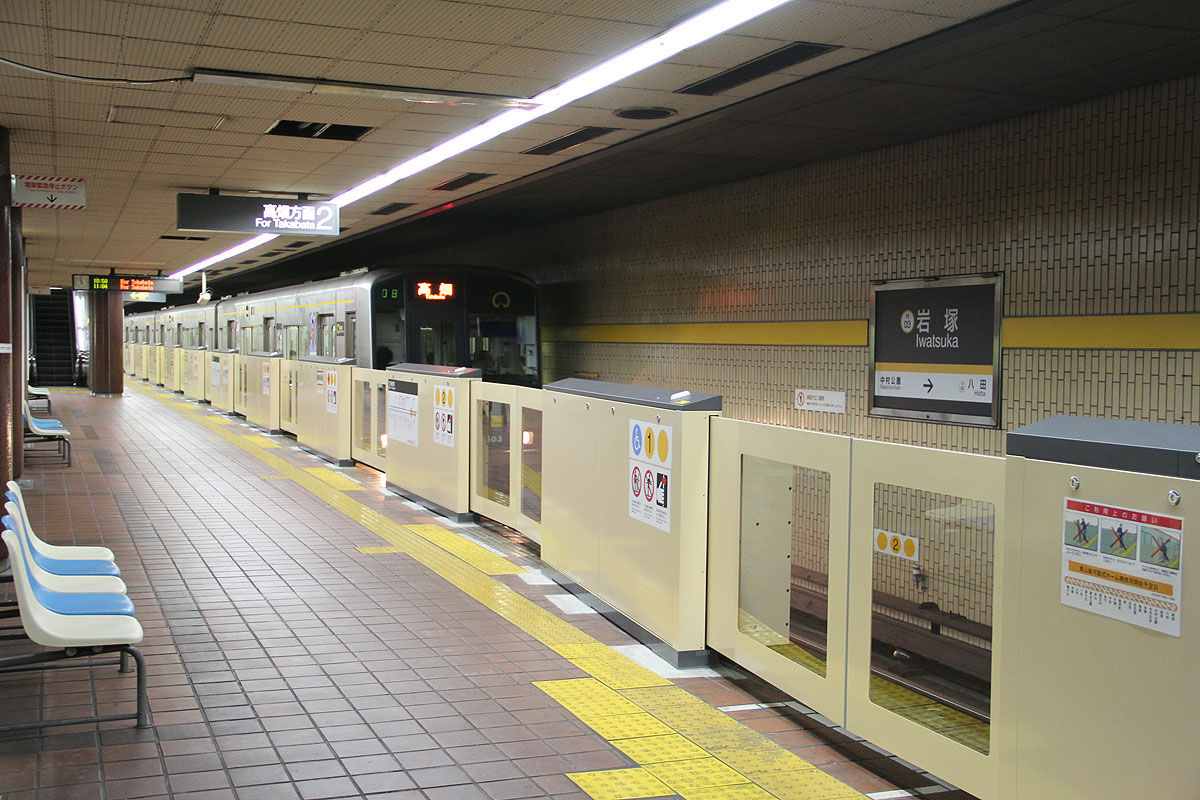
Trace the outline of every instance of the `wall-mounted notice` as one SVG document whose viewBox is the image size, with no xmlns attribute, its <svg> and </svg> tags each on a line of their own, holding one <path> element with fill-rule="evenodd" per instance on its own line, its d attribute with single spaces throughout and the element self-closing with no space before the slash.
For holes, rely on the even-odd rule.
<svg viewBox="0 0 1200 800">
<path fill-rule="evenodd" d="M 808 410 L 842 414 L 846 414 L 846 393 L 838 391 L 828 391 L 804 389 L 796 389 L 794 393 L 794 407 L 798 410 Z"/>
<path fill-rule="evenodd" d="M 1001 281 L 998 275 L 882 282 L 871 287 L 870 347 L 871 359 L 870 415 L 991 426 L 999 425 L 999 370 Z"/>
<path fill-rule="evenodd" d="M 325 387 L 326 407 L 327 413 L 334 414 L 338 413 L 338 374 L 336 370 L 332 369 L 325 371 Z"/>
<path fill-rule="evenodd" d="M 454 447 L 454 407 L 455 389 L 450 386 L 434 386 L 434 442 L 450 447 Z"/>
<path fill-rule="evenodd" d="M 264 362 L 262 366 L 262 394 L 265 396 L 269 396 L 271 392 L 271 377 L 270 362 Z"/>
<path fill-rule="evenodd" d="M 1061 592 L 1061 602 L 1065 605 L 1178 637 L 1180 632 L 1183 518 L 1141 511 L 1099 503 L 1066 498 L 1064 505 Z"/>
<path fill-rule="evenodd" d="M 675 488 L 671 478 L 671 459 L 674 453 L 671 427 L 652 423 L 630 420 L 628 446 L 629 452 L 629 516 L 665 532 L 670 532 L 671 522 L 671 495 Z"/>
<path fill-rule="evenodd" d="M 388 415 L 387 419 L 389 443 L 398 442 L 417 447 L 419 442 L 418 413 L 419 407 L 418 386 L 415 382 L 388 379 Z"/>
</svg>

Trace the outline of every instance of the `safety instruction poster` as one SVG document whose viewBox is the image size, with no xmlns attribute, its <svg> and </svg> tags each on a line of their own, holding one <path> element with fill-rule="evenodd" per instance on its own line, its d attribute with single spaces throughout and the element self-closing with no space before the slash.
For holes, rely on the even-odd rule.
<svg viewBox="0 0 1200 800">
<path fill-rule="evenodd" d="M 270 362 L 264 362 L 262 365 L 262 394 L 265 396 L 269 396 L 271 392 L 271 377 Z"/>
<path fill-rule="evenodd" d="M 631 420 L 629 432 L 629 516 L 665 532 L 670 532 L 671 522 L 671 495 L 675 487 L 672 485 L 670 464 L 673 451 L 672 430 L 669 426 Z"/>
<path fill-rule="evenodd" d="M 418 398 L 418 385 L 413 382 L 388 379 L 388 402 L 387 421 L 389 442 L 400 442 L 414 447 L 418 446 L 419 429 L 417 422 L 419 405 Z"/>
<path fill-rule="evenodd" d="M 434 442 L 450 447 L 454 447 L 454 423 L 454 401 L 455 389 L 450 386 L 434 386 L 434 393 L 435 398 L 434 407 Z"/>
<path fill-rule="evenodd" d="M 326 407 L 327 413 L 336 414 L 338 410 L 338 375 L 337 371 L 332 369 L 325 372 L 325 389 Z"/>
<path fill-rule="evenodd" d="M 1180 632 L 1183 518 L 1125 508 L 1101 503 L 1066 498 L 1064 511 L 1061 602 L 1065 605 L 1178 637 Z"/>
</svg>

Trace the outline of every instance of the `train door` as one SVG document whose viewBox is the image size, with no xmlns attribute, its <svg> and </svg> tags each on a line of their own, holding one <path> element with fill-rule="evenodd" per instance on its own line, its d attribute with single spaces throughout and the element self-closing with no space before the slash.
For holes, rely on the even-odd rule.
<svg viewBox="0 0 1200 800">
<path fill-rule="evenodd" d="M 462 287 L 459 281 L 448 275 L 432 275 L 414 278 L 410 282 L 407 323 L 409 360 L 416 363 L 450 366 L 469 366 L 470 362 L 463 308 Z"/>
</svg>

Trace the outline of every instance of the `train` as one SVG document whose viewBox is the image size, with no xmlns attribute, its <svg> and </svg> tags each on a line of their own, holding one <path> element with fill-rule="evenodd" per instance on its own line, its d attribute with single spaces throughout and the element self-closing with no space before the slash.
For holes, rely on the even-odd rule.
<svg viewBox="0 0 1200 800">
<path fill-rule="evenodd" d="M 537 288 L 530 280 L 516 274 L 472 266 L 437 265 L 416 267 L 387 267 L 265 291 L 242 294 L 206 304 L 193 304 L 127 314 L 124 319 L 124 343 L 256 355 L 273 354 L 286 359 L 331 358 L 378 370 L 400 362 L 480 368 L 486 381 L 532 386 L 541 386 L 541 368 Z"/>
</svg>

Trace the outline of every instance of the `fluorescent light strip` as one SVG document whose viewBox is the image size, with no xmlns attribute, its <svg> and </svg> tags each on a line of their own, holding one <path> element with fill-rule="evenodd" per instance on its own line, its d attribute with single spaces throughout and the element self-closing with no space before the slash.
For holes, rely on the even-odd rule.
<svg viewBox="0 0 1200 800">
<path fill-rule="evenodd" d="M 711 8 L 677 25 L 664 33 L 606 61 L 533 98 L 534 108 L 511 109 L 332 198 L 331 202 L 343 207 L 504 134 L 667 59 L 685 50 L 791 1 L 787 0 L 725 0 Z M 270 234 L 264 234 L 172 274 L 170 278 L 180 278 L 246 251 L 276 237 Z"/>
</svg>

